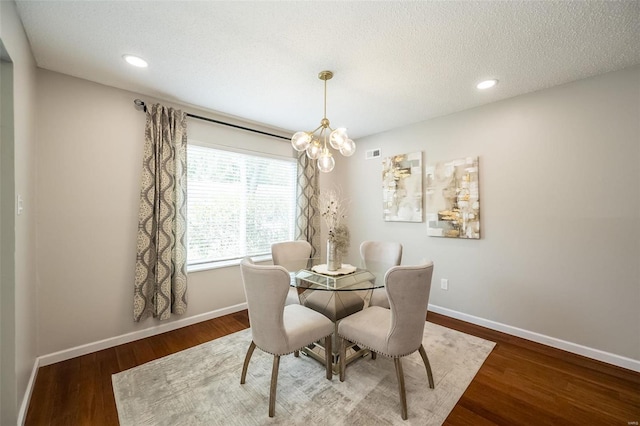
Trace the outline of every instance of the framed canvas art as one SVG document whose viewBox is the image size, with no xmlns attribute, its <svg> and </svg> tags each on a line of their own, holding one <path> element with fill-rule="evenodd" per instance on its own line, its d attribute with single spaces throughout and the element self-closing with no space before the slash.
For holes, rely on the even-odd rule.
<svg viewBox="0 0 640 426">
<path fill-rule="evenodd" d="M 480 211 L 479 188 L 478 157 L 469 157 L 445 162 L 426 167 L 425 173 L 426 177 L 426 203 L 428 235 L 440 237 L 471 239 L 480 239 Z"/>
<path fill-rule="evenodd" d="M 413 152 L 415 153 L 403 154 L 383 159 L 382 175 L 383 195 L 383 220 L 388 221 L 423 222 L 422 197 L 422 152 Z"/>
</svg>

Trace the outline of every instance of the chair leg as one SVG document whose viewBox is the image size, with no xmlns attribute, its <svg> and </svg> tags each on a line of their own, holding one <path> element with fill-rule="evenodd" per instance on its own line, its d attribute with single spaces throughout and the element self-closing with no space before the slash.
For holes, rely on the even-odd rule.
<svg viewBox="0 0 640 426">
<path fill-rule="evenodd" d="M 398 382 L 399 390 L 401 405 L 401 411 L 402 419 L 406 420 L 408 416 L 407 413 L 407 407 L 405 387 L 404 378 L 402 367 L 401 358 L 394 358 L 394 360 Z"/>
<path fill-rule="evenodd" d="M 326 377 L 328 380 L 332 380 L 333 372 L 333 363 L 332 340 L 332 335 L 330 335 L 325 337 L 324 345 L 325 347 L 325 357 Z"/>
<path fill-rule="evenodd" d="M 299 357 L 299 351 L 297 350 L 295 351 L 294 352 L 294 357 Z"/>
<path fill-rule="evenodd" d="M 373 351 L 371 351 L 371 358 L 372 360 L 376 360 L 377 358 L 377 353 Z"/>
<path fill-rule="evenodd" d="M 274 355 L 274 360 L 273 362 L 272 373 L 270 390 L 269 401 L 269 417 L 274 417 L 275 409 L 276 390 L 277 386 L 277 380 L 279 367 L 280 355 Z"/>
<path fill-rule="evenodd" d="M 340 348 L 339 361 L 340 381 L 344 383 L 345 377 L 346 352 L 347 340 L 343 338 L 340 338 L 339 341 Z"/>
<path fill-rule="evenodd" d="M 241 377 L 241 384 L 245 384 L 246 375 L 249 363 L 253 353 L 256 346 L 254 342 L 252 341 L 250 345 L 246 354 L 243 366 Z"/>
<path fill-rule="evenodd" d="M 421 356 L 425 365 L 427 373 L 429 383 L 429 387 L 434 390 L 434 384 L 431 366 L 424 348 L 422 344 L 421 343 L 419 350 Z"/>
</svg>

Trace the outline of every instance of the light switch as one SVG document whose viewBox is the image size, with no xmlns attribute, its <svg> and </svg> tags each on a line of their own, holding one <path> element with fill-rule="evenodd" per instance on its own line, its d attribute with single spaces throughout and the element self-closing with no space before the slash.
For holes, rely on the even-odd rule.
<svg viewBox="0 0 640 426">
<path fill-rule="evenodd" d="M 448 279 L 442 278 L 441 281 L 441 289 L 444 290 L 448 290 Z"/>
<path fill-rule="evenodd" d="M 23 206 L 23 198 L 21 195 L 17 195 L 16 208 L 16 213 L 17 215 L 21 215 L 23 211 L 24 207 Z"/>
</svg>

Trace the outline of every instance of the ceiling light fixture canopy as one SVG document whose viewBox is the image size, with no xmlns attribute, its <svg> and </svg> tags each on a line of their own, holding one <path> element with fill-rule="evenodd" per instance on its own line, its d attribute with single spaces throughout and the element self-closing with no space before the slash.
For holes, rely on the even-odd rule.
<svg viewBox="0 0 640 426">
<path fill-rule="evenodd" d="M 327 145 L 327 138 L 329 141 L 329 145 L 340 152 L 344 156 L 352 156 L 356 149 L 356 146 L 353 140 L 349 139 L 345 128 L 340 128 L 334 129 L 330 127 L 330 123 L 326 115 L 327 80 L 331 79 L 334 74 L 330 71 L 321 71 L 318 76 L 319 79 L 324 81 L 324 114 L 319 126 L 312 131 L 300 131 L 294 134 L 292 138 L 292 147 L 298 151 L 306 151 L 306 154 L 310 159 L 317 160 L 319 170 L 326 173 L 332 171 L 335 165 L 335 160 Z"/>
</svg>

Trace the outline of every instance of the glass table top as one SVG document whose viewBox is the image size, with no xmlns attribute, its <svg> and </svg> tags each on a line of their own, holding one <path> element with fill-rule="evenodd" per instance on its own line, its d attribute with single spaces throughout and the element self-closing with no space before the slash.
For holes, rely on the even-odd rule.
<svg viewBox="0 0 640 426">
<path fill-rule="evenodd" d="M 327 275 L 304 269 L 292 274 L 291 285 L 299 288 L 326 291 L 349 291 L 368 290 L 383 287 L 383 280 L 376 280 L 376 276 L 368 270 L 357 268 L 355 272 L 341 275 Z"/>
</svg>

